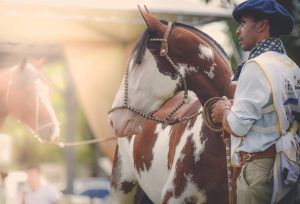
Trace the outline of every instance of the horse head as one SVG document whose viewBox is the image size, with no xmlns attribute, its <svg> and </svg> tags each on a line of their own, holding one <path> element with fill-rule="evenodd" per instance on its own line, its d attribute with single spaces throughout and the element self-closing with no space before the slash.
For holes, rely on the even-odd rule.
<svg viewBox="0 0 300 204">
<path fill-rule="evenodd" d="M 23 60 L 21 64 L 7 70 L 4 70 L 1 76 L 3 76 L 1 93 L 2 113 L 3 119 L 8 113 L 23 123 L 42 141 L 47 142 L 52 142 L 56 140 L 60 133 L 59 124 L 49 98 L 49 88 L 45 78 L 41 71 L 41 66 L 36 66 L 32 63 L 27 62 L 27 60 Z"/>
<path fill-rule="evenodd" d="M 125 75 L 121 86 L 117 94 L 110 112 L 109 117 L 110 122 L 118 136 L 122 136 L 138 134 L 141 127 L 142 121 L 146 118 L 151 119 L 151 114 L 157 110 L 165 103 L 165 101 L 173 96 L 179 91 L 185 91 L 185 100 L 187 97 L 188 90 L 195 92 L 202 105 L 209 99 L 213 97 L 226 95 L 232 99 L 235 85 L 231 81 L 232 73 L 227 56 L 219 44 L 206 34 L 193 27 L 179 23 L 168 23 L 161 21 L 154 15 L 148 12 L 140 11 L 148 27 L 134 49 Z M 136 113 L 140 114 L 137 117 Z"/>
</svg>

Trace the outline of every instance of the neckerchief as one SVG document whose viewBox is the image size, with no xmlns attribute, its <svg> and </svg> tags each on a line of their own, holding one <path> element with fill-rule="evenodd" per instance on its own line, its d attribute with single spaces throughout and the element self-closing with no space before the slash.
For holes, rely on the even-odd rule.
<svg viewBox="0 0 300 204">
<path fill-rule="evenodd" d="M 257 43 L 251 51 L 248 60 L 249 60 L 256 57 L 265 52 L 269 51 L 273 51 L 278 52 L 282 54 L 285 54 L 285 49 L 280 39 L 276 38 L 270 38 L 261 41 Z M 237 81 L 239 77 L 243 67 L 246 62 L 247 61 L 243 62 L 237 66 L 236 72 L 232 80 L 235 81 Z"/>
</svg>

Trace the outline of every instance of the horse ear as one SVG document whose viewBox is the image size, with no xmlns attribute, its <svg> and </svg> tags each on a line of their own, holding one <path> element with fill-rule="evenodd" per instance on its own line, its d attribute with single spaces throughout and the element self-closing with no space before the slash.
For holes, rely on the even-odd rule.
<svg viewBox="0 0 300 204">
<path fill-rule="evenodd" d="M 163 31 L 165 27 L 165 25 L 160 22 L 159 18 L 157 18 L 154 14 L 150 13 L 146 8 L 146 11 L 143 11 L 139 5 L 138 6 L 140 13 L 142 16 L 148 28 L 152 31 Z"/>
</svg>

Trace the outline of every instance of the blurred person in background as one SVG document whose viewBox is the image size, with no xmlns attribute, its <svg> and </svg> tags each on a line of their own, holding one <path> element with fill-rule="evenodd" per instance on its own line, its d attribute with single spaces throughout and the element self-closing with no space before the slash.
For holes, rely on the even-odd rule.
<svg viewBox="0 0 300 204">
<path fill-rule="evenodd" d="M 0 204 L 4 204 L 6 203 L 5 200 L 5 189 L 4 182 L 5 178 L 7 175 L 7 174 L 1 171 L 0 172 Z"/>
<path fill-rule="evenodd" d="M 21 195 L 21 204 L 59 204 L 60 202 L 60 192 L 51 185 L 42 179 L 40 169 L 37 165 L 33 165 L 29 167 L 28 167 L 26 171 L 27 177 L 27 182 L 25 185 Z"/>
</svg>

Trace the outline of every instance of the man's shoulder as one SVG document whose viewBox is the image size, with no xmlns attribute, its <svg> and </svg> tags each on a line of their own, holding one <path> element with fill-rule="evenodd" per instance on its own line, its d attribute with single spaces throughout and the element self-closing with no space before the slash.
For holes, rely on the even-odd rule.
<svg viewBox="0 0 300 204">
<path fill-rule="evenodd" d="M 279 60 L 283 60 L 287 61 L 285 60 L 293 61 L 285 54 L 283 54 L 278 52 L 272 51 L 267 51 L 269 52 L 265 52 L 254 58 L 248 61 L 266 62 L 265 63 L 271 62 L 269 63 L 274 62 L 274 59 Z"/>
</svg>

